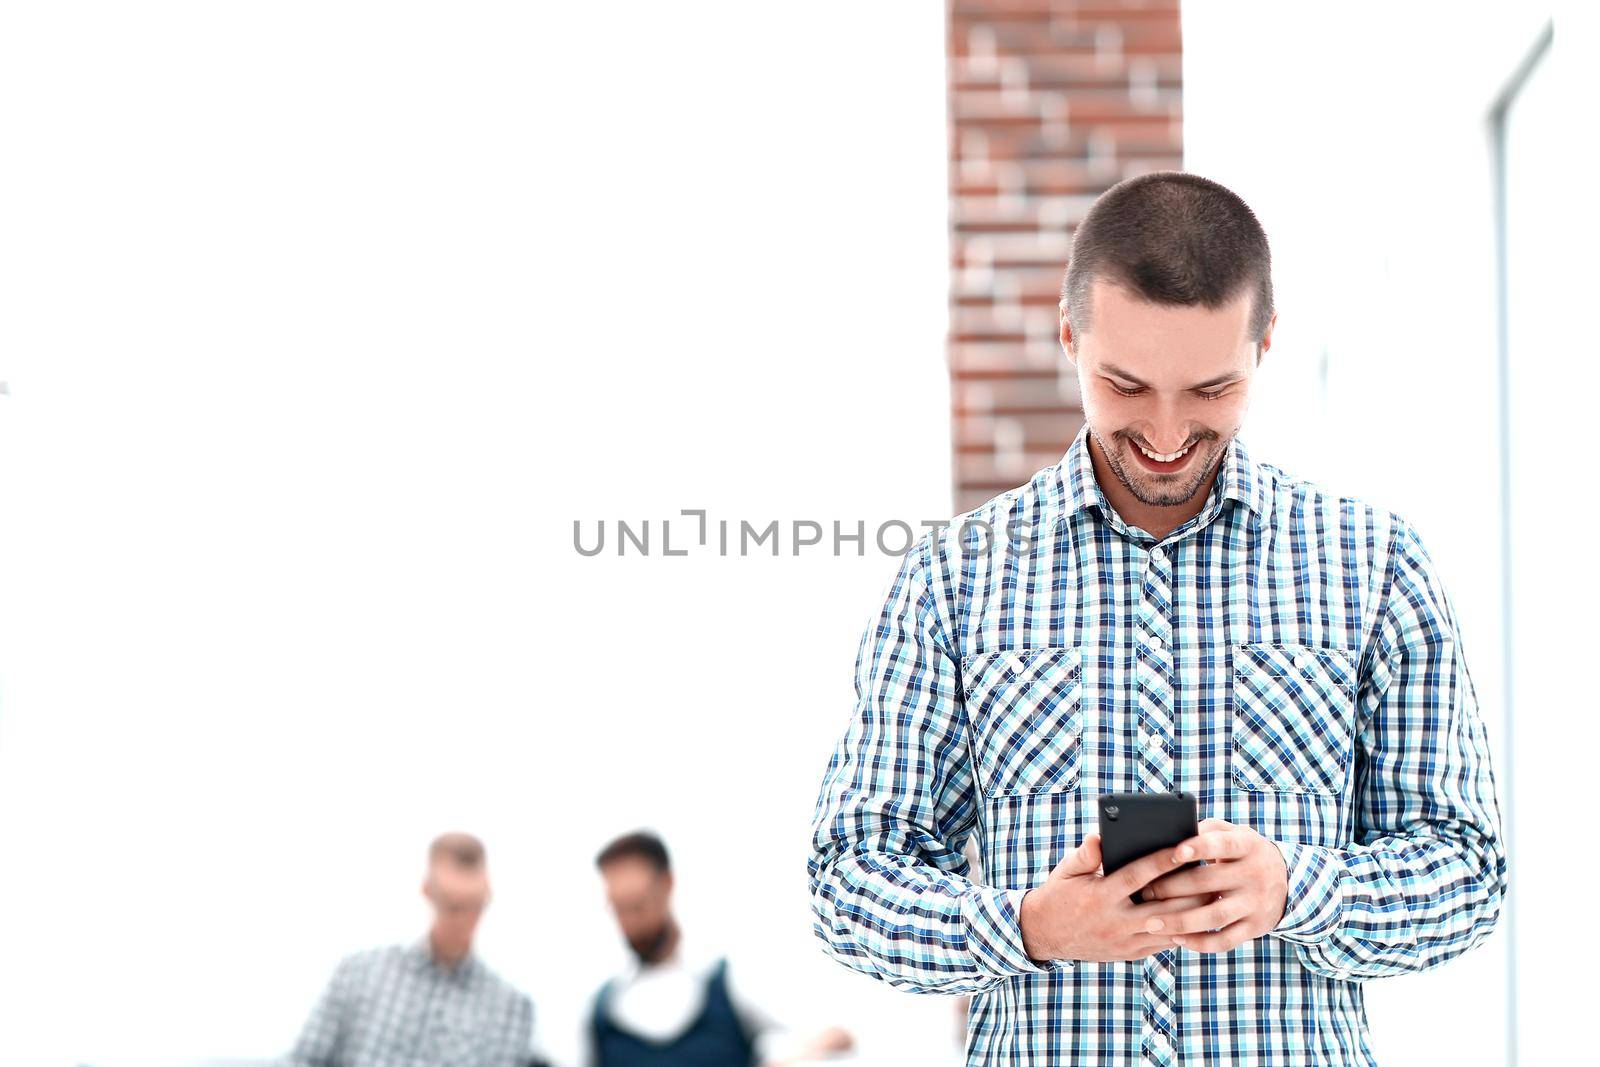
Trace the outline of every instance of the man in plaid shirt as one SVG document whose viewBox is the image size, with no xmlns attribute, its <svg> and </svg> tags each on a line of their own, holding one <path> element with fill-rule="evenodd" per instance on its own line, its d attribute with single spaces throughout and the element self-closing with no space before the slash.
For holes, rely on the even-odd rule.
<svg viewBox="0 0 1600 1067">
<path fill-rule="evenodd" d="M 472 938 L 489 896 L 484 847 L 475 836 L 448 832 L 432 842 L 423 891 L 436 913 L 431 931 L 417 943 L 360 952 L 343 959 L 307 1022 L 288 1062 L 289 1067 L 524 1067 L 531 1059 L 532 1002 L 487 968 L 472 951 Z"/>
<path fill-rule="evenodd" d="M 816 809 L 809 866 L 816 934 L 843 963 L 906 990 L 975 994 L 967 1028 L 970 1064 L 1371 1064 L 1362 982 L 1432 967 L 1477 945 L 1496 923 L 1507 880 L 1494 778 L 1456 615 L 1421 538 L 1403 519 L 1253 461 L 1237 434 L 1275 322 L 1267 239 L 1250 208 L 1220 184 L 1170 171 L 1125 180 L 1100 197 L 1076 233 L 1060 309 L 1060 341 L 1076 371 L 1086 423 L 1060 462 L 916 543 L 859 647 L 855 712 L 828 765 Z M 1204 818 L 1197 836 L 1104 876 L 1094 824 L 1102 792 L 1194 792 Z M 962 848 L 974 837 L 985 878 L 976 882 Z"/>
</svg>

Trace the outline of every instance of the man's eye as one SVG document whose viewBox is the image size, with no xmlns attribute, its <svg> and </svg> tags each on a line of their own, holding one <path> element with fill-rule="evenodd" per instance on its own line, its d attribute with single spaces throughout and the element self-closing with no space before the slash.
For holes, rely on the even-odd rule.
<svg viewBox="0 0 1600 1067">
<path fill-rule="evenodd" d="M 1112 382 L 1111 387 L 1119 394 L 1125 396 L 1132 396 L 1139 395 L 1143 390 L 1140 388 L 1126 389 Z"/>
<path fill-rule="evenodd" d="M 1223 389 L 1209 392 L 1203 391 L 1197 391 L 1196 395 L 1205 400 L 1214 400 L 1219 398 L 1224 395 L 1227 389 Z"/>
</svg>

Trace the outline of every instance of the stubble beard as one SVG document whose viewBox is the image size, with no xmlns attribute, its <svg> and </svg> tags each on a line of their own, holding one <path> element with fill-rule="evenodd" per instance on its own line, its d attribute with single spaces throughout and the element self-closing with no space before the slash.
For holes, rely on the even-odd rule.
<svg viewBox="0 0 1600 1067">
<path fill-rule="evenodd" d="M 1091 427 L 1090 432 L 1094 436 L 1112 471 L 1123 486 L 1144 505 L 1165 507 L 1181 505 L 1193 499 L 1211 478 L 1232 435 L 1225 441 L 1214 431 L 1207 431 L 1198 436 L 1192 447 L 1197 449 L 1209 443 L 1209 450 L 1203 461 L 1193 463 L 1193 472 L 1187 480 L 1176 484 L 1161 479 L 1159 475 L 1138 468 L 1131 470 L 1123 461 L 1121 448 L 1109 447 L 1105 438 Z M 1118 444 L 1125 443 L 1130 450 L 1139 446 L 1119 433 L 1113 435 Z M 1137 465 L 1138 459 L 1130 457 L 1131 464 Z"/>
</svg>

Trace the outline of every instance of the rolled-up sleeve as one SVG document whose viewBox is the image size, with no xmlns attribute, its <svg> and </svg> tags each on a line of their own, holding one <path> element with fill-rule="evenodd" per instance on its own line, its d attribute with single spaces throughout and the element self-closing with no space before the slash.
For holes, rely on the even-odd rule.
<svg viewBox="0 0 1600 1067">
<path fill-rule="evenodd" d="M 1071 967 L 1070 961 L 1033 961 L 1025 951 L 1018 919 L 1025 889 L 996 889 L 971 880 L 963 848 L 978 816 L 963 711 L 959 657 L 950 641 L 952 610 L 930 579 L 931 539 L 925 536 L 906 556 L 877 617 L 863 635 L 856 660 L 854 716 L 828 763 L 815 811 L 808 865 L 815 932 L 830 955 L 852 968 L 905 990 L 939 993 L 974 993 L 1013 975 Z"/>
<path fill-rule="evenodd" d="M 1294 945 L 1306 967 L 1334 978 L 1359 979 L 1425 970 L 1479 944 L 1496 923 L 1508 882 L 1500 813 L 1487 740 L 1454 611 L 1421 539 L 1400 521 L 1369 665 L 1362 673 L 1352 843 L 1343 849 L 1302 843 L 1281 845 L 1289 877 L 1287 910 L 1272 934 Z"/>
</svg>

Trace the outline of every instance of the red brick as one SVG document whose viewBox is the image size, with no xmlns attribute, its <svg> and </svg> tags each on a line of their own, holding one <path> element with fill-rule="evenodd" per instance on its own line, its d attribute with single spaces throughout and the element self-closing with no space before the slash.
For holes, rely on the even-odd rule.
<svg viewBox="0 0 1600 1067">
<path fill-rule="evenodd" d="M 950 151 L 951 292 L 947 355 L 951 374 L 955 499 L 959 511 L 1023 482 L 1037 469 L 1057 461 L 1083 423 L 1075 373 L 1065 360 L 1056 337 L 1057 299 L 1073 230 L 1098 194 L 1115 181 L 1144 171 L 1182 168 L 1181 27 L 1176 0 L 950 0 L 947 32 Z"/>
</svg>

